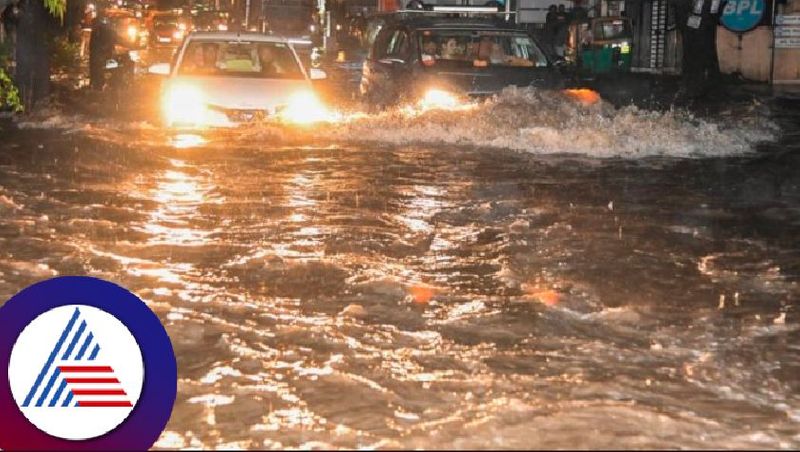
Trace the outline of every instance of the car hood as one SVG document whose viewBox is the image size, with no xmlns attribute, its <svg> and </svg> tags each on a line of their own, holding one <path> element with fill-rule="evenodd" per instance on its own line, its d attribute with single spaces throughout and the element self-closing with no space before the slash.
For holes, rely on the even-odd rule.
<svg viewBox="0 0 800 452">
<path fill-rule="evenodd" d="M 171 79 L 170 84 L 187 84 L 196 88 L 203 94 L 205 104 L 225 109 L 250 110 L 273 110 L 278 106 L 286 103 L 295 93 L 312 88 L 307 80 L 256 79 L 235 77 L 189 77 L 179 76 Z"/>
</svg>

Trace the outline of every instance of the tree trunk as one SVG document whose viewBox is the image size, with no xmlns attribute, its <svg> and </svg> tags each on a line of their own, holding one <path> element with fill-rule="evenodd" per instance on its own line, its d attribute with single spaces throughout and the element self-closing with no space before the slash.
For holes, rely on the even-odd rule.
<svg viewBox="0 0 800 452">
<path fill-rule="evenodd" d="M 48 44 L 48 30 L 52 19 L 44 6 L 43 0 L 25 0 L 21 5 L 21 16 L 17 31 L 17 62 L 15 78 L 20 90 L 21 99 L 25 108 L 29 111 L 49 96 L 49 78 L 50 72 Z"/>
</svg>

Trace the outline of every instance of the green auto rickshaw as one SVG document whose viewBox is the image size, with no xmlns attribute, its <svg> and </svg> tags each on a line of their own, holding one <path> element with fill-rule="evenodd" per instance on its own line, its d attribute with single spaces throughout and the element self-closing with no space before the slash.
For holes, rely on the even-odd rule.
<svg viewBox="0 0 800 452">
<path fill-rule="evenodd" d="M 623 17 L 597 17 L 578 22 L 573 22 L 570 26 L 565 58 L 571 63 L 575 65 L 581 75 L 590 76 L 615 72 L 626 72 L 630 70 L 632 54 L 632 25 L 630 19 Z"/>
</svg>

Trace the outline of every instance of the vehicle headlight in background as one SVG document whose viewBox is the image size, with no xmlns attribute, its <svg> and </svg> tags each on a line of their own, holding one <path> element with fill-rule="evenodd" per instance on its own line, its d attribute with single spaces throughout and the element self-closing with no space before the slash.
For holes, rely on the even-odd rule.
<svg viewBox="0 0 800 452">
<path fill-rule="evenodd" d="M 459 99 L 453 94 L 440 89 L 429 89 L 420 101 L 420 106 L 427 109 L 450 109 L 458 107 L 460 103 Z"/>
<path fill-rule="evenodd" d="M 127 32 L 127 36 L 129 40 L 133 41 L 137 38 L 139 33 L 138 28 L 134 25 L 130 25 L 129 27 L 128 25 L 126 32 Z"/>
<path fill-rule="evenodd" d="M 173 34 L 173 38 L 176 40 L 181 40 L 183 37 L 184 32 L 181 30 L 176 30 Z"/>
<path fill-rule="evenodd" d="M 225 24 L 219 24 L 217 27 L 218 30 L 221 31 L 226 31 L 228 30 L 228 26 Z"/>
<path fill-rule="evenodd" d="M 200 126 L 205 125 L 207 114 L 207 108 L 204 101 L 203 93 L 195 87 L 187 84 L 175 84 L 168 87 L 163 103 L 163 108 L 165 119 L 168 125 L 182 124 Z"/>
<path fill-rule="evenodd" d="M 329 121 L 334 120 L 333 115 L 328 109 L 311 90 L 304 90 L 296 93 L 290 97 L 286 106 L 278 112 L 278 116 L 284 121 L 297 124 L 310 124 L 318 122 Z"/>
</svg>

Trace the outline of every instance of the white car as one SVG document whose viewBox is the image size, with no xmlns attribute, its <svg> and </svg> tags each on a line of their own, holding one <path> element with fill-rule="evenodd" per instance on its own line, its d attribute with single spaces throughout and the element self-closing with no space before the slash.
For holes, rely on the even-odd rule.
<svg viewBox="0 0 800 452">
<path fill-rule="evenodd" d="M 150 67 L 150 73 L 169 75 L 164 87 L 162 106 L 165 123 L 169 127 L 187 128 L 208 127 L 229 127 L 273 116 L 284 116 L 302 121 L 304 117 L 313 117 L 313 112 L 322 108 L 313 91 L 311 80 L 325 79 L 325 73 L 315 67 L 308 71 L 303 67 L 290 40 L 254 33 L 214 32 L 197 32 L 189 35 L 177 52 L 174 67 L 161 63 Z"/>
</svg>

